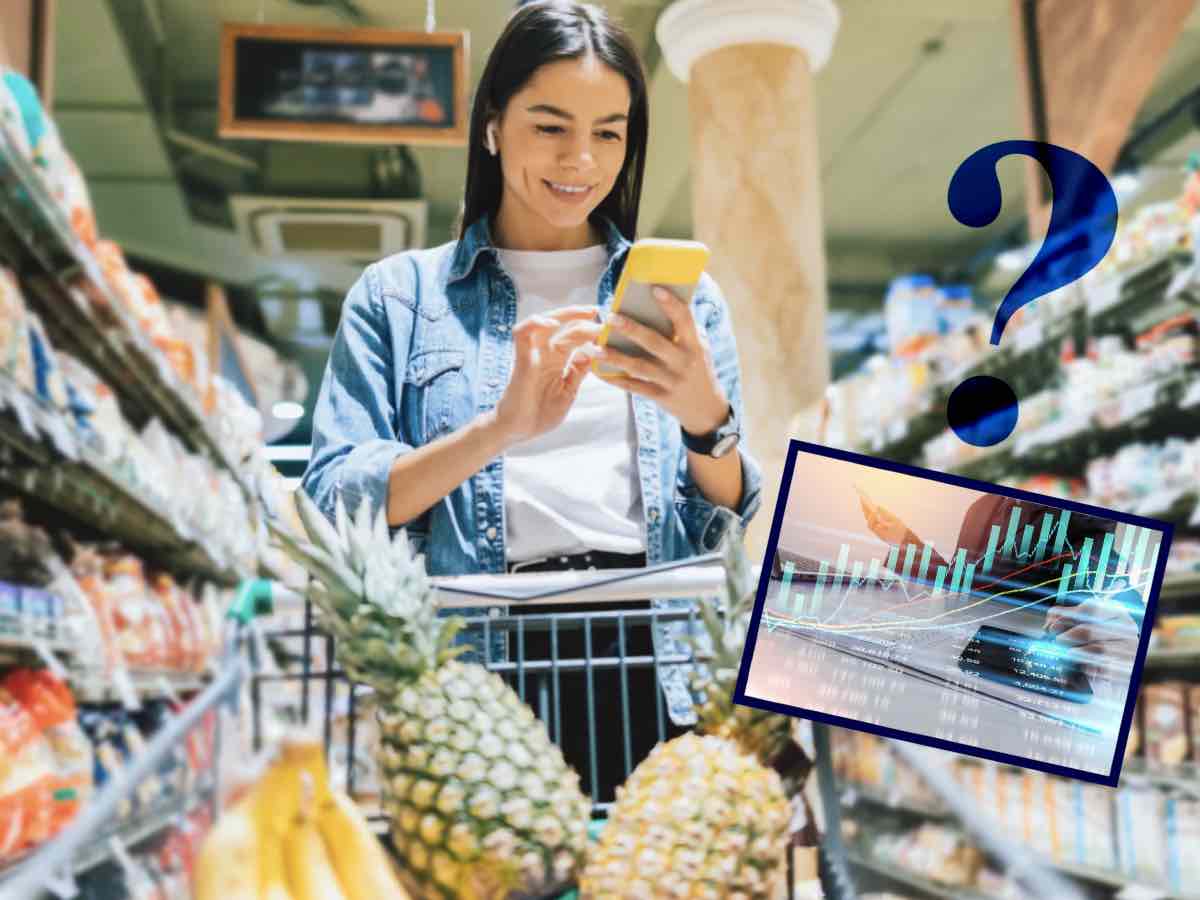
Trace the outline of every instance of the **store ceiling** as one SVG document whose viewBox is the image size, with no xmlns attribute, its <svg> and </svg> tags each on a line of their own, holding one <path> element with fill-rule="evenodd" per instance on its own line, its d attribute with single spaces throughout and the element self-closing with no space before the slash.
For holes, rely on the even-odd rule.
<svg viewBox="0 0 1200 900">
<path fill-rule="evenodd" d="M 823 197 L 833 306 L 878 308 L 881 284 L 900 270 L 958 265 L 1019 220 L 1023 212 L 1020 163 L 1011 159 L 1000 164 L 1006 202 L 999 222 L 976 233 L 952 220 L 945 205 L 946 184 L 957 163 L 979 146 L 1019 134 L 1020 114 L 1008 0 L 922 0 L 895 4 L 864 0 L 838 0 L 843 20 L 830 63 L 816 78 Z M 216 140 L 218 32 L 223 20 L 349 27 L 336 2 L 324 9 L 317 0 L 89 0 L 68 4 L 58 17 L 55 118 L 88 179 L 102 230 L 136 256 L 236 284 L 283 278 L 302 291 L 321 287 L 339 295 L 358 273 L 356 265 L 303 263 L 257 256 L 232 231 L 196 224 L 177 176 L 182 168 L 235 189 L 244 176 L 237 167 L 183 153 L 162 139 L 162 116 L 147 99 L 169 83 L 174 127 L 257 161 L 273 179 L 306 181 L 314 192 L 345 196 L 368 190 L 364 148 Z M 688 90 L 661 65 L 652 30 L 664 0 L 613 0 L 607 7 L 628 22 L 647 59 L 651 78 L 652 142 L 641 230 L 665 237 L 691 234 L 686 106 Z M 429 241 L 446 239 L 461 196 L 466 148 L 414 147 L 430 212 Z M 440 0 L 436 5 L 438 28 L 470 31 L 472 83 L 477 80 L 487 50 L 502 28 L 513 4 Z M 1142 122 L 1194 87 L 1200 55 L 1199 12 L 1191 17 L 1139 118 Z M 427 5 L 419 0 L 353 0 L 371 26 L 422 29 Z M 164 37 L 161 68 L 152 45 L 156 32 Z M 320 349 L 309 349 L 318 366 Z"/>
</svg>

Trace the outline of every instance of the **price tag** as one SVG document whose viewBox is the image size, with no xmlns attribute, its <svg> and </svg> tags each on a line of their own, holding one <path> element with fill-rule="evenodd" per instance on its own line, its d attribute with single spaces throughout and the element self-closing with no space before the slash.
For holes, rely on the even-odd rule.
<svg viewBox="0 0 1200 900">
<path fill-rule="evenodd" d="M 11 397 L 11 406 L 14 411 L 22 429 L 28 436 L 36 439 L 40 437 L 35 424 L 32 411 L 29 406 L 29 401 L 22 391 L 14 391 Z"/>
<path fill-rule="evenodd" d="M 1181 399 L 1180 404 L 1180 408 L 1189 408 L 1200 403 L 1200 379 L 1193 379 L 1185 391 Z"/>
<path fill-rule="evenodd" d="M 1186 493 L 1186 489 L 1177 487 L 1160 489 L 1144 497 L 1138 505 L 1138 513 L 1142 515 L 1151 515 L 1168 511 L 1179 499 L 1182 495 Z"/>
<path fill-rule="evenodd" d="M 1113 306 L 1119 299 L 1122 279 L 1114 276 L 1106 279 L 1097 284 L 1093 284 L 1087 294 L 1087 305 L 1089 314 L 1096 315 Z"/>
<path fill-rule="evenodd" d="M 120 665 L 113 671 L 113 683 L 122 704 L 126 710 L 135 712 L 141 709 L 140 699 L 128 671 L 124 666 Z"/>
<path fill-rule="evenodd" d="M 1195 265 L 1189 265 L 1174 275 L 1166 290 L 1165 297 L 1168 299 L 1172 298 L 1182 291 L 1194 277 L 1196 270 Z"/>
<path fill-rule="evenodd" d="M 1013 345 L 1018 352 L 1022 352 L 1038 346 L 1042 343 L 1044 331 L 1042 323 L 1038 321 L 1034 321 L 1022 328 L 1015 334 Z"/>
<path fill-rule="evenodd" d="M 1156 403 L 1158 391 L 1158 384 L 1153 382 L 1141 386 L 1130 391 L 1123 396 L 1120 401 L 1120 421 L 1125 422 L 1139 415 L 1152 408 Z"/>
<path fill-rule="evenodd" d="M 47 643 L 40 639 L 35 639 L 32 643 L 32 647 L 39 658 L 54 677 L 61 681 L 67 681 L 68 673 Z"/>
</svg>

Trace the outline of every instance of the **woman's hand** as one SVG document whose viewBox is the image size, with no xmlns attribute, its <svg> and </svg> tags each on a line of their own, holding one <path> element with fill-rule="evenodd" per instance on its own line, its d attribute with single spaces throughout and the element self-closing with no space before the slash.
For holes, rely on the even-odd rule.
<svg viewBox="0 0 1200 900">
<path fill-rule="evenodd" d="M 1083 669 L 1091 681 L 1094 693 L 1105 695 L 1127 684 L 1136 654 L 1140 635 L 1138 626 L 1124 606 L 1110 596 L 1092 594 L 1083 602 L 1076 605 L 1055 605 L 1048 611 L 1045 624 L 1046 633 L 1054 638 L 1058 645 L 1069 647 L 1082 664 Z"/>
<path fill-rule="evenodd" d="M 571 306 L 555 310 L 547 314 L 530 316 L 514 327 L 515 360 L 512 377 L 496 408 L 496 421 L 509 443 L 527 440 L 542 434 L 561 424 L 574 401 L 590 366 L 591 356 L 587 349 L 598 337 L 601 327 L 596 320 L 597 306 Z"/>
<path fill-rule="evenodd" d="M 689 307 L 675 294 L 662 286 L 654 286 L 652 293 L 673 325 L 674 338 L 667 338 L 650 328 L 619 314 L 610 316 L 610 325 L 650 354 L 650 359 L 632 356 L 610 347 L 601 348 L 597 357 L 629 374 L 605 378 L 612 384 L 651 399 L 677 419 L 684 430 L 695 435 L 707 434 L 722 424 L 728 417 L 730 405 L 718 380 L 706 338 L 699 333 Z"/>
<path fill-rule="evenodd" d="M 886 543 L 898 545 L 905 542 L 910 533 L 908 526 L 890 511 L 874 502 L 860 490 L 860 502 L 868 526 L 873 533 Z"/>
</svg>

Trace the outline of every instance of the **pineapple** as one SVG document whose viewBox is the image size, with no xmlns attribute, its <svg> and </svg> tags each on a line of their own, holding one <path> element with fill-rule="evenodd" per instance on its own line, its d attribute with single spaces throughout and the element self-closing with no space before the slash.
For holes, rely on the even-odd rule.
<svg viewBox="0 0 1200 900">
<path fill-rule="evenodd" d="M 296 493 L 298 507 L 312 544 L 272 527 L 281 545 L 314 576 L 310 593 L 321 614 L 322 624 L 338 638 L 337 657 L 350 677 L 376 689 L 384 806 L 391 819 L 391 835 L 412 893 L 427 897 L 471 900 L 545 894 L 573 879 L 586 849 L 590 804 L 579 788 L 579 779 L 528 706 L 494 673 L 454 658 L 467 648 L 453 645 L 462 618 L 438 618 L 432 590 L 421 556 L 414 557 L 403 530 L 391 541 L 382 509 L 373 519 L 365 502 L 351 521 L 339 499 L 335 529 L 303 492 Z"/>
<path fill-rule="evenodd" d="M 774 898 L 786 896 L 786 856 L 792 812 L 789 796 L 797 791 L 804 773 L 797 766 L 789 718 L 734 705 L 731 698 L 753 596 L 740 539 L 732 538 L 723 546 L 727 575 L 724 618 L 706 601 L 699 606 L 711 647 L 712 661 L 693 677 L 693 689 L 704 698 L 698 705 L 695 731 L 656 747 L 619 790 L 609 819 L 580 879 L 583 898 Z M 775 770 L 782 763 L 785 776 Z"/>
</svg>

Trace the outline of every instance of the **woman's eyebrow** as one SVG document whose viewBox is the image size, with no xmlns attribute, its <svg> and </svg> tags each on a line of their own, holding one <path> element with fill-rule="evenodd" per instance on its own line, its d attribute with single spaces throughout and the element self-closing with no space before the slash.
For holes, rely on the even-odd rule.
<svg viewBox="0 0 1200 900">
<path fill-rule="evenodd" d="M 575 118 L 571 113 L 549 104 L 536 104 L 531 106 L 527 107 L 527 112 L 534 113 L 542 113 L 573 121 Z M 627 121 L 628 117 L 625 113 L 615 113 L 596 119 L 594 124 L 605 124 L 623 121 Z"/>
</svg>

